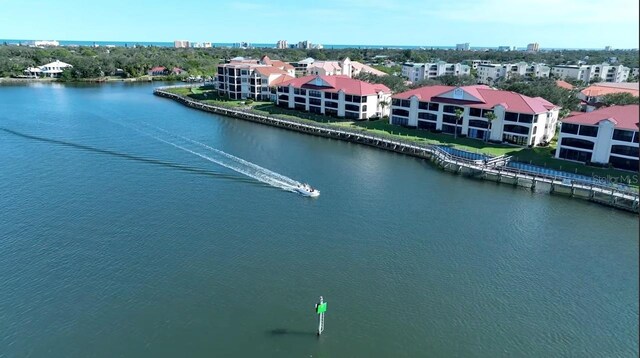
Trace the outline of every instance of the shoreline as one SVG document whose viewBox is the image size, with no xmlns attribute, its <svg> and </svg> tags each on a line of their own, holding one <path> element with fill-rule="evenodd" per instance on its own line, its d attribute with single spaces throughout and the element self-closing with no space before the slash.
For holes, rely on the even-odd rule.
<svg viewBox="0 0 640 358">
<path fill-rule="evenodd" d="M 377 136 L 369 133 L 365 130 L 359 131 L 338 128 L 330 126 L 281 119 L 257 114 L 250 112 L 211 105 L 176 94 L 165 91 L 166 87 L 155 88 L 153 94 L 160 97 L 171 99 L 188 107 L 204 111 L 263 124 L 307 134 L 361 144 L 429 160 L 441 169 L 473 178 L 529 188 L 533 191 L 540 191 L 582 199 L 622 210 L 639 213 L 639 197 L 637 191 L 628 191 L 617 189 L 610 185 L 596 185 L 592 183 L 580 183 L 573 180 L 517 170 L 503 166 L 509 158 L 497 157 L 485 162 L 455 156 L 434 145 L 423 145 Z"/>
<path fill-rule="evenodd" d="M 82 83 L 106 83 L 129 82 L 180 82 L 182 81 L 169 80 L 162 78 L 153 78 L 146 76 L 131 78 L 114 78 L 110 77 L 82 79 L 70 81 L 63 81 L 58 78 L 22 78 L 4 77 L 0 77 L 0 84 L 38 83 L 69 83 L 73 84 Z"/>
</svg>

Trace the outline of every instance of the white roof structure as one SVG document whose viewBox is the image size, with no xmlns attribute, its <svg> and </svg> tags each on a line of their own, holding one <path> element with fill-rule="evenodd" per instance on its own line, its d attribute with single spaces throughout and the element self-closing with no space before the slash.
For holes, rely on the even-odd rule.
<svg viewBox="0 0 640 358">
<path fill-rule="evenodd" d="M 72 65 L 56 60 L 56 61 L 40 66 L 40 68 L 44 74 L 58 74 L 63 72 L 64 68 L 70 67 L 74 67 Z"/>
</svg>

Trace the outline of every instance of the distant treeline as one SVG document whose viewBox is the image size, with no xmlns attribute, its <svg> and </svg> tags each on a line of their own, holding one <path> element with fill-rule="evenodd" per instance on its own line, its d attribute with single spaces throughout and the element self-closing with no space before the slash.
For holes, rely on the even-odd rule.
<svg viewBox="0 0 640 358">
<path fill-rule="evenodd" d="M 19 75 L 28 67 L 41 65 L 57 60 L 72 64 L 75 68 L 65 76 L 75 78 L 92 78 L 120 73 L 115 70 L 121 68 L 123 77 L 138 77 L 146 74 L 149 69 L 155 66 L 163 66 L 168 68 L 179 67 L 187 71 L 191 76 L 216 74 L 217 64 L 231 58 L 239 56 L 258 58 L 266 54 L 271 58 L 291 62 L 311 57 L 317 60 L 340 60 L 348 57 L 352 60 L 382 65 L 387 61 L 398 63 L 410 61 L 415 62 L 427 62 L 440 60 L 448 62 L 460 62 L 473 59 L 490 60 L 497 63 L 516 62 L 520 61 L 545 63 L 549 65 L 576 64 L 581 60 L 593 64 L 605 62 L 611 57 L 616 57 L 619 63 L 631 68 L 639 67 L 639 50 L 596 51 L 592 50 L 571 50 L 531 53 L 519 51 L 506 52 L 490 51 L 486 52 L 443 50 L 439 49 L 427 50 L 413 49 L 409 50 L 391 49 L 304 49 L 269 49 L 197 48 L 179 49 L 163 47 L 117 47 L 111 48 L 73 47 L 36 48 L 17 46 L 0 45 L 0 77 Z"/>
</svg>

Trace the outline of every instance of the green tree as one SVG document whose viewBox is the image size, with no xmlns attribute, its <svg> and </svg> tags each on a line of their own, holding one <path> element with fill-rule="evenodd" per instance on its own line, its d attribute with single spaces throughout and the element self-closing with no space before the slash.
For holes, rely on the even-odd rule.
<svg viewBox="0 0 640 358">
<path fill-rule="evenodd" d="M 455 129 L 454 134 L 454 138 L 457 138 L 457 133 L 458 125 L 461 120 L 463 116 L 464 111 L 462 109 L 458 108 L 454 111 L 454 114 L 456 118 Z"/>
<path fill-rule="evenodd" d="M 488 137 L 492 128 L 492 122 L 497 118 L 496 114 L 492 111 L 490 112 L 485 112 L 484 116 L 487 120 L 488 122 L 488 129 L 489 130 L 485 131 L 485 141 L 487 141 L 487 137 Z"/>
<path fill-rule="evenodd" d="M 621 105 L 640 104 L 640 98 L 632 95 L 632 94 L 625 92 L 621 93 L 613 93 L 604 95 L 600 97 L 599 102 L 608 107 L 608 106 Z"/>
</svg>

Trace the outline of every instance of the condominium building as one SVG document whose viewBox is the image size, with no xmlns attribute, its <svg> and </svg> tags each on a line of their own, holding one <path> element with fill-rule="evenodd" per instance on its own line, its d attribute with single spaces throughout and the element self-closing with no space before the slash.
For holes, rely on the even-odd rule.
<svg viewBox="0 0 640 358">
<path fill-rule="evenodd" d="M 348 57 L 341 61 L 314 61 L 308 64 L 305 75 L 321 75 L 325 76 L 340 75 L 344 75 L 350 77 L 358 76 L 361 73 L 368 73 L 380 76 L 384 76 L 387 74 L 370 66 L 369 66 L 356 61 L 351 61 Z"/>
<path fill-rule="evenodd" d="M 505 52 L 514 50 L 514 47 L 512 46 L 498 46 L 497 51 L 500 51 Z"/>
<path fill-rule="evenodd" d="M 295 73 L 296 77 L 299 77 L 306 76 L 308 67 L 314 63 L 315 61 L 313 58 L 309 57 L 300 61 L 294 62 L 290 62 L 289 64 L 293 66 L 295 69 Z"/>
<path fill-rule="evenodd" d="M 189 48 L 190 46 L 190 42 L 187 40 L 175 40 L 174 43 L 174 48 Z"/>
<path fill-rule="evenodd" d="M 466 51 L 470 50 L 470 44 L 468 43 L 462 43 L 460 44 L 456 44 L 456 50 L 461 51 Z"/>
<path fill-rule="evenodd" d="M 553 104 L 539 97 L 533 98 L 512 92 L 499 90 L 483 85 L 461 87 L 445 86 L 427 86 L 394 95 L 392 99 L 390 124 L 443 132 L 472 138 L 511 143 L 524 146 L 533 146 L 550 141 L 554 135 L 560 107 Z M 461 110 L 461 119 L 455 114 Z M 487 117 L 496 116 L 491 122 Z"/>
<path fill-rule="evenodd" d="M 279 49 L 286 49 L 288 48 L 288 44 L 287 40 L 279 40 L 278 42 L 277 40 L 276 48 Z"/>
<path fill-rule="evenodd" d="M 282 107 L 326 115 L 356 119 L 364 119 L 388 115 L 391 92 L 389 88 L 381 84 L 373 84 L 353 79 L 343 75 L 332 76 L 310 75 L 280 83 L 277 87 L 277 105 Z"/>
<path fill-rule="evenodd" d="M 568 160 L 591 163 L 608 164 L 620 169 L 639 171 L 639 161 L 639 105 L 627 105 L 607 107 L 594 111 L 565 118 L 562 122 L 555 157 Z"/>
<path fill-rule="evenodd" d="M 42 77 L 59 77 L 63 73 L 66 68 L 73 68 L 73 66 L 67 63 L 57 60 L 55 61 L 41 66 L 35 67 L 29 67 L 23 71 L 25 74 L 35 78 Z"/>
<path fill-rule="evenodd" d="M 639 76 L 640 68 L 636 68 L 638 67 L 631 69 L 631 73 L 630 75 L 635 78 L 636 78 L 636 81 L 638 76 Z"/>
<path fill-rule="evenodd" d="M 553 66 L 552 73 L 556 78 L 562 78 L 560 79 L 571 78 L 576 79 L 588 83 L 593 81 L 612 82 L 626 82 L 630 73 L 630 69 L 622 65 L 611 65 L 607 63 L 591 65 L 569 65 Z"/>
<path fill-rule="evenodd" d="M 541 49 L 540 48 L 538 43 L 531 43 L 527 45 L 527 51 L 530 52 L 537 52 Z"/>
<path fill-rule="evenodd" d="M 216 87 L 219 94 L 225 95 L 232 99 L 241 99 L 270 100 L 274 99 L 271 88 L 283 82 L 293 79 L 294 69 L 292 66 L 281 61 L 270 60 L 266 55 L 260 61 L 245 59 L 232 61 L 226 64 L 218 65 L 218 73 L 216 79 Z"/>
<path fill-rule="evenodd" d="M 467 60 L 462 62 L 469 64 L 469 62 L 472 69 L 477 69 L 479 65 L 491 64 L 491 61 L 489 60 Z"/>
<path fill-rule="evenodd" d="M 478 82 L 482 84 L 493 84 L 495 81 L 500 80 L 507 79 L 515 75 L 533 77 L 549 77 L 551 68 L 543 64 L 520 62 L 513 64 L 482 64 L 478 65 L 477 70 Z"/>
<path fill-rule="evenodd" d="M 458 76 L 465 75 L 470 75 L 470 66 L 457 63 L 447 63 L 443 61 L 441 61 L 434 63 L 404 63 L 402 66 L 402 75 L 411 81 L 416 82 L 427 79 L 431 79 L 446 75 Z"/>
</svg>

